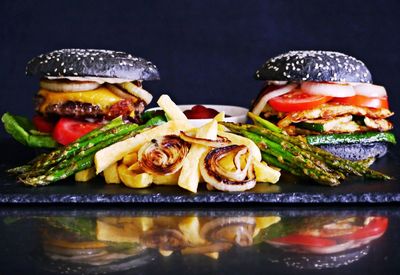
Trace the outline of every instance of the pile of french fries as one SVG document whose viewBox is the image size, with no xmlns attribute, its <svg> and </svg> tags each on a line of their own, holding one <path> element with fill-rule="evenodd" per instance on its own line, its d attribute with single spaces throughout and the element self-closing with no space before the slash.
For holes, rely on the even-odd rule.
<svg viewBox="0 0 400 275">
<path fill-rule="evenodd" d="M 246 217 L 231 217 L 215 218 L 191 216 L 186 217 L 172 216 L 164 216 L 160 217 L 101 217 L 96 220 L 96 240 L 114 243 L 127 243 L 136 244 L 145 249 L 150 248 L 157 249 L 162 256 L 169 256 L 175 252 L 179 252 L 183 255 L 194 254 L 202 254 L 214 259 L 218 259 L 221 249 L 217 248 L 219 243 L 230 244 L 235 241 L 237 235 L 232 236 L 228 233 L 219 236 L 220 240 L 210 240 L 204 235 L 205 231 L 210 225 L 215 223 L 228 225 L 228 227 L 232 227 L 231 221 L 239 219 L 248 221 L 247 223 L 253 225 L 250 229 L 242 228 L 237 228 L 236 234 L 246 233 L 250 233 L 252 238 L 256 237 L 262 230 L 280 221 L 280 216 Z M 174 246 L 172 241 L 168 239 L 172 230 L 181 238 L 179 243 Z M 251 241 L 248 246 L 253 244 Z"/>
<path fill-rule="evenodd" d="M 96 168 L 85 170 L 75 175 L 75 179 L 79 181 L 84 181 L 96 175 L 102 173 L 107 184 L 117 184 L 122 183 L 128 187 L 133 188 L 144 188 L 148 187 L 152 184 L 165 185 L 177 185 L 196 194 L 199 184 L 202 180 L 199 167 L 201 158 L 212 148 L 198 144 L 192 144 L 187 155 L 184 159 L 182 168 L 176 173 L 164 175 L 158 175 L 147 173 L 141 169 L 138 159 L 138 151 L 144 144 L 154 139 L 167 135 L 179 135 L 181 131 L 186 132 L 197 138 L 201 138 L 211 140 L 217 140 L 217 136 L 221 136 L 227 138 L 233 144 L 247 146 L 252 156 L 253 160 L 254 170 L 257 182 L 264 182 L 275 183 L 279 180 L 280 174 L 278 170 L 268 166 L 265 162 L 262 162 L 261 153 L 259 149 L 253 141 L 244 137 L 231 133 L 225 131 L 223 126 L 219 126 L 218 122 L 224 120 L 224 112 L 218 115 L 208 123 L 199 128 L 193 128 L 190 122 L 179 108 L 167 95 L 162 95 L 159 99 L 157 103 L 164 111 L 168 119 L 167 123 L 161 125 L 145 131 L 135 136 L 114 144 L 97 152 L 94 159 Z"/>
</svg>

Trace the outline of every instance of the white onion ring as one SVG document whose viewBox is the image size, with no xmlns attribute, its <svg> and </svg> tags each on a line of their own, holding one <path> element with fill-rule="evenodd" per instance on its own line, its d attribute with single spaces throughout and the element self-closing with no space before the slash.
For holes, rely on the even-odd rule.
<svg viewBox="0 0 400 275">
<path fill-rule="evenodd" d="M 190 148 L 190 144 L 181 139 L 175 135 L 168 135 L 162 137 L 158 139 L 154 139 L 141 147 L 138 152 L 138 159 L 140 167 L 146 172 L 151 174 L 160 175 L 167 175 L 172 174 L 176 172 L 181 168 L 183 164 L 183 160 L 186 156 Z"/>
<path fill-rule="evenodd" d="M 117 85 L 121 88 L 125 90 L 129 93 L 143 100 L 146 104 L 150 104 L 152 100 L 153 96 L 147 91 L 141 87 L 140 87 L 134 83 L 130 82 L 126 82 L 122 83 L 118 83 Z"/>
<path fill-rule="evenodd" d="M 105 84 L 105 87 L 113 93 L 119 97 L 123 99 L 134 100 L 135 102 L 138 98 L 130 94 L 129 94 L 118 87 L 116 85 L 110 84 L 106 83 L 108 84 Z"/>
<path fill-rule="evenodd" d="M 52 80 L 42 79 L 40 82 L 40 88 L 56 92 L 78 92 L 92 90 L 97 89 L 100 85 L 99 83 L 90 81 L 80 81 L 58 80 Z"/>
<path fill-rule="evenodd" d="M 354 89 L 357 96 L 358 95 L 369 97 L 386 97 L 387 95 L 386 89 L 382 86 L 371 84 L 363 83 L 355 86 L 354 85 Z"/>
<path fill-rule="evenodd" d="M 148 248 L 156 248 L 164 250 L 179 250 L 187 246 L 187 242 L 183 234 L 177 229 L 162 228 L 160 229 L 156 229 L 144 232 L 144 234 L 140 238 L 141 243 Z"/>
<path fill-rule="evenodd" d="M 255 105 L 252 110 L 252 113 L 259 116 L 263 109 L 270 99 L 283 95 L 290 92 L 297 87 L 297 84 L 289 84 L 277 89 L 270 92 L 262 96 Z"/>
<path fill-rule="evenodd" d="M 219 136 L 218 135 L 217 140 L 206 139 L 204 138 L 199 138 L 187 135 L 185 132 L 181 131 L 179 136 L 180 136 L 181 139 L 185 141 L 193 144 L 197 144 L 209 147 L 215 147 L 213 148 L 226 146 L 232 143 L 230 142 L 228 138 L 227 138 Z"/>
<path fill-rule="evenodd" d="M 248 148 L 243 145 L 231 145 L 224 147 L 216 148 L 212 150 L 201 160 L 200 169 L 201 174 L 206 183 L 208 183 L 216 189 L 222 191 L 243 191 L 248 190 L 254 187 L 256 183 L 253 164 L 252 163 L 252 157 Z M 228 171 L 218 163 L 227 154 L 235 153 L 235 159 L 237 154 L 243 154 L 244 149 L 248 153 L 246 165 L 244 169 L 240 169 L 240 167 L 235 167 L 238 169 L 234 172 Z"/>
<path fill-rule="evenodd" d="M 211 220 L 203 225 L 200 231 L 200 235 L 202 238 L 211 242 L 228 242 L 236 244 L 240 246 L 248 246 L 252 245 L 253 241 L 252 235 L 253 236 L 256 225 L 256 221 L 254 217 L 225 217 Z"/>
<path fill-rule="evenodd" d="M 306 81 L 308 82 L 303 82 L 301 85 L 301 90 L 309 94 L 315 95 L 319 95 L 335 97 L 350 97 L 355 95 L 356 94 L 354 89 L 352 85 L 346 84 L 326 83 L 322 83 L 314 82 Z"/>
</svg>

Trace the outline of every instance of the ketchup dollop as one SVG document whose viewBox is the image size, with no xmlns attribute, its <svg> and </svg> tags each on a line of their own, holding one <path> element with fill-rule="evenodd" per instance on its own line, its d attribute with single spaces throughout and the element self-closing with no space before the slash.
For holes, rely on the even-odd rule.
<svg viewBox="0 0 400 275">
<path fill-rule="evenodd" d="M 207 119 L 214 118 L 218 113 L 219 112 L 214 109 L 205 107 L 206 106 L 200 105 L 195 105 L 189 110 L 185 110 L 184 113 L 188 119 Z"/>
</svg>

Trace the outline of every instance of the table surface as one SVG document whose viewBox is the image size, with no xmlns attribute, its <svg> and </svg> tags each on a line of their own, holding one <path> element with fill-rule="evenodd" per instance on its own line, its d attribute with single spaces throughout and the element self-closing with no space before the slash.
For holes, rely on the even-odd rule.
<svg viewBox="0 0 400 275">
<path fill-rule="evenodd" d="M 0 209 L 0 237 L 2 245 L 0 252 L 0 274 L 108 274 L 174 274 L 257 274 L 261 273 L 278 274 L 360 274 L 400 274 L 400 234 L 400 206 L 328 207 L 226 207 L 221 208 L 207 207 L 192 208 L 188 205 L 181 207 L 145 207 L 120 205 L 116 206 L 93 205 L 84 207 L 80 205 L 56 206 L 42 206 L 2 205 Z M 312 249 L 307 246 L 291 245 L 284 247 L 279 247 L 268 241 L 273 241 L 270 228 L 291 232 L 297 228 L 316 228 L 318 224 L 324 224 L 324 228 L 331 228 L 329 240 L 342 244 L 335 247 L 337 251 Z M 377 235 L 366 237 L 350 243 L 339 236 L 343 227 L 332 228 L 332 224 L 343 225 L 348 221 L 355 221 L 359 224 L 371 222 L 371 216 L 387 222 L 387 227 L 383 226 Z M 86 242 L 86 250 L 83 246 L 82 242 Z M 90 245 L 96 243 L 96 249 Z"/>
</svg>

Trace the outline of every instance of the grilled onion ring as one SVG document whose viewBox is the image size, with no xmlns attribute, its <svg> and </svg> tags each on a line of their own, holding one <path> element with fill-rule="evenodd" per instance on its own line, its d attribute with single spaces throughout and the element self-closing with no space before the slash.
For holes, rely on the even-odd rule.
<svg viewBox="0 0 400 275">
<path fill-rule="evenodd" d="M 56 92 L 78 92 L 92 90 L 97 89 L 100 85 L 99 83 L 90 81 L 76 81 L 64 80 L 54 80 L 42 79 L 40 82 L 40 88 Z"/>
<path fill-rule="evenodd" d="M 167 175 L 172 174 L 178 171 L 182 166 L 183 160 L 186 156 L 191 145 L 180 138 L 176 135 L 168 135 L 157 139 L 152 140 L 141 147 L 138 153 L 138 160 L 141 168 L 146 172 L 151 174 L 162 175 Z"/>
<path fill-rule="evenodd" d="M 256 179 L 252 162 L 252 157 L 248 148 L 243 145 L 231 145 L 225 147 L 215 148 L 208 153 L 201 162 L 200 171 L 205 181 L 216 189 L 222 191 L 243 191 L 248 190 L 254 187 L 256 183 Z M 220 160 L 229 154 L 233 154 L 235 155 L 234 159 L 236 171 L 230 171 L 226 169 L 219 164 L 219 160 Z M 240 160 L 241 156 L 247 153 L 247 159 L 245 167 L 241 170 Z"/>
<path fill-rule="evenodd" d="M 230 140 L 227 138 L 219 136 L 218 135 L 217 140 L 214 140 L 202 138 L 193 137 L 189 135 L 182 131 L 180 133 L 180 138 L 187 142 L 201 145 L 211 147 L 222 147 L 231 144 Z"/>
<path fill-rule="evenodd" d="M 202 238 L 212 242 L 227 242 L 239 245 L 240 246 L 248 246 L 252 245 L 253 241 L 253 236 L 256 224 L 255 217 L 224 217 L 220 218 L 214 219 L 204 224 L 200 230 L 200 234 Z"/>
</svg>

